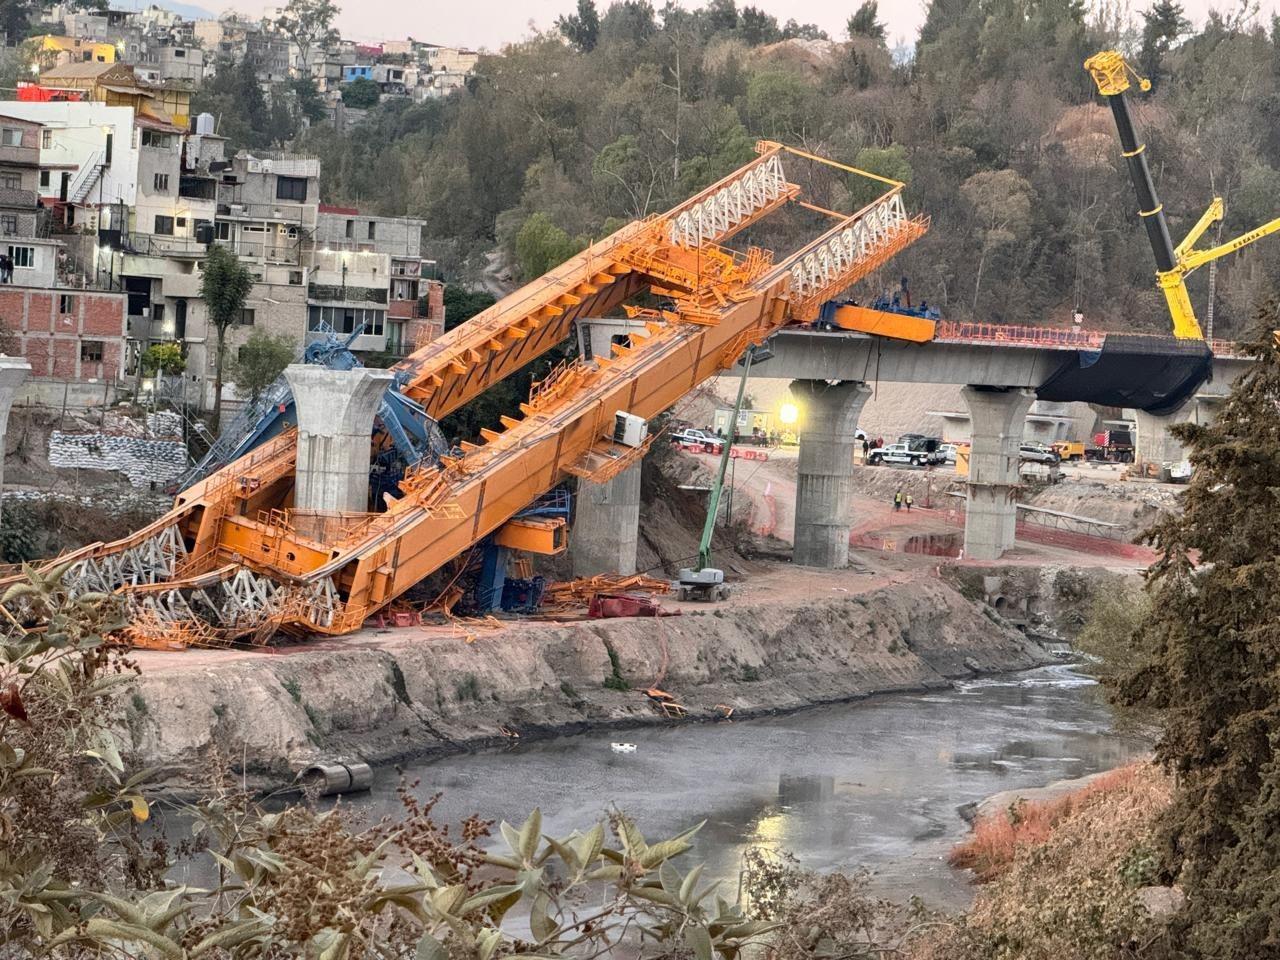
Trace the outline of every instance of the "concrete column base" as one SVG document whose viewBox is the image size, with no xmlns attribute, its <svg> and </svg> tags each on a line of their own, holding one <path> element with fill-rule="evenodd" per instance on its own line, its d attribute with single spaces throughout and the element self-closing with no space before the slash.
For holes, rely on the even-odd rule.
<svg viewBox="0 0 1280 960">
<path fill-rule="evenodd" d="M 1216 402 L 1208 398 L 1193 398 L 1172 414 L 1161 415 L 1152 414 L 1138 410 L 1134 411 L 1136 432 L 1135 445 L 1135 462 L 1140 465 L 1153 465 L 1157 467 L 1176 464 L 1186 459 L 1187 451 L 1180 441 L 1168 432 L 1171 427 L 1183 423 L 1209 424 L 1216 416 Z"/>
<path fill-rule="evenodd" d="M 849 540 L 852 524 L 852 486 L 858 417 L 872 390 L 861 382 L 846 381 L 833 384 L 817 380 L 796 380 L 791 385 L 790 390 L 802 412 L 803 424 L 800 437 L 793 559 L 796 564 L 832 569 L 847 566 L 849 557 Z"/>
<path fill-rule="evenodd" d="M 636 464 L 604 484 L 598 484 L 579 478 L 569 550 L 574 577 L 587 577 L 602 574 L 629 576 L 636 573 L 641 492 L 641 464 Z"/>
<path fill-rule="evenodd" d="M 1025 418 L 1035 398 L 1034 391 L 1010 388 L 984 388 L 968 386 L 961 391 L 969 409 L 972 433 L 965 531 L 964 556 L 969 559 L 996 560 L 1015 544 L 1016 508 L 1019 485 L 1020 446 L 1025 426 Z"/>
<path fill-rule="evenodd" d="M 313 365 L 295 364 L 286 368 L 285 373 L 294 396 L 298 419 L 298 449 L 293 508 L 298 512 L 357 513 L 369 511 L 369 478 L 373 424 L 383 396 L 395 377 L 392 371 L 366 368 L 336 370 Z"/>
</svg>

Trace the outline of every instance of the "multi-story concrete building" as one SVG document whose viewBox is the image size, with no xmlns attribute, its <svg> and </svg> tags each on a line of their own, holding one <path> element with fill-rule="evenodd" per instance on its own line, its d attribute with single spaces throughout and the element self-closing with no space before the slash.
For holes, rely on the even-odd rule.
<svg viewBox="0 0 1280 960">
<path fill-rule="evenodd" d="M 257 78 L 263 85 L 286 81 L 291 74 L 292 44 L 286 36 L 268 27 L 269 23 L 250 20 L 234 13 L 228 13 L 216 20 L 199 20 L 193 24 L 193 33 L 205 51 L 205 69 L 207 74 L 214 70 L 219 58 L 238 63 L 250 57 L 255 65 Z"/>
<path fill-rule="evenodd" d="M 41 125 L 34 121 L 0 114 L 0 241 L 8 242 L 8 238 L 37 236 L 37 196 L 40 174 Z"/>
<path fill-rule="evenodd" d="M 327 323 L 340 332 L 350 333 L 361 318 L 366 322 L 366 333 L 356 340 L 354 348 L 403 355 L 443 333 L 443 286 L 425 275 L 431 263 L 421 258 L 422 233 L 427 223 L 418 219 L 368 216 L 351 207 L 321 206 L 314 241 L 314 263 L 326 265 L 326 279 L 314 276 L 309 304 L 308 328 L 314 333 Z M 334 278 L 351 285 L 335 291 Z M 349 296 L 351 287 L 360 291 L 359 297 Z M 346 270 L 340 279 L 337 271 Z"/>
</svg>

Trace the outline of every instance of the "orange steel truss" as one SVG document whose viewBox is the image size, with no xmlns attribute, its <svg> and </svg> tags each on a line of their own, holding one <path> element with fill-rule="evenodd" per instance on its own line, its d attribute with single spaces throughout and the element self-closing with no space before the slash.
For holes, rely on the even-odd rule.
<svg viewBox="0 0 1280 960">
<path fill-rule="evenodd" d="M 124 541 L 92 545 L 70 556 L 69 588 L 118 591 L 136 612 L 130 639 L 152 646 L 264 641 L 277 631 L 339 635 L 356 629 L 374 613 L 505 525 L 534 499 L 571 476 L 606 477 L 642 454 L 618 448 L 610 439 L 617 410 L 651 419 L 788 322 L 811 317 L 821 299 L 848 287 L 923 234 L 929 223 L 904 213 L 900 184 L 887 180 L 885 194 L 786 257 L 753 246 L 739 253 L 722 245 L 735 234 L 789 204 L 800 203 L 800 188 L 786 181 L 781 160 L 789 154 L 830 162 L 763 141 L 757 159 L 664 215 L 629 224 L 405 359 L 395 368 L 409 376 L 404 391 L 437 419 L 457 409 L 564 340 L 576 320 L 615 314 L 644 293 L 669 301 L 659 309 L 629 310 L 647 322 L 607 356 L 562 365 L 537 384 L 519 413 L 436 465 L 422 465 L 409 472 L 378 513 L 340 516 L 298 515 L 291 508 L 297 442 L 290 431 L 185 491 L 168 514 Z M 557 530 L 524 528 L 506 537 L 552 550 L 561 548 Z"/>
</svg>

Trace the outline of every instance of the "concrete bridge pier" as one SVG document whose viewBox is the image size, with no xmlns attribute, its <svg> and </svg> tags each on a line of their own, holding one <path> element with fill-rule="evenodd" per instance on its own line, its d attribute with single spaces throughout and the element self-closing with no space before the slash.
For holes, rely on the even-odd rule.
<svg viewBox="0 0 1280 960">
<path fill-rule="evenodd" d="M 793 557 L 795 564 L 826 568 L 839 568 L 847 565 L 852 518 L 851 501 L 857 425 L 861 411 L 872 390 L 863 383 L 856 381 L 794 380 L 790 389 L 802 411 L 803 425 L 800 436 Z"/>
<path fill-rule="evenodd" d="M 1027 414 L 1036 397 L 1033 391 L 1024 389 L 966 386 L 961 392 L 968 406 L 972 430 L 964 546 L 965 558 L 980 560 L 997 560 L 1015 543 L 1017 493 L 1019 485 L 1020 446 Z"/>
<path fill-rule="evenodd" d="M 296 479 L 294 494 L 294 509 L 301 512 L 331 512 L 356 513 L 369 511 L 369 478 L 373 424 L 384 393 L 395 377 L 390 370 L 364 368 L 337 370 L 313 365 L 295 364 L 286 368 L 285 374 L 294 395 L 298 419 Z"/>
<path fill-rule="evenodd" d="M 1162 415 L 1151 414 L 1140 410 L 1133 410 L 1136 430 L 1135 447 L 1135 462 L 1140 465 L 1152 464 L 1158 467 L 1164 464 L 1176 464 L 1186 459 L 1187 452 L 1182 443 L 1170 434 L 1169 429 L 1173 426 L 1183 423 L 1209 424 L 1215 417 L 1218 398 L 1198 396 L 1191 399 L 1174 413 Z"/>
<path fill-rule="evenodd" d="M 637 463 L 609 481 L 599 484 L 583 479 L 578 479 L 569 552 L 574 577 L 587 577 L 609 572 L 627 576 L 636 574 L 641 493 L 641 465 Z"/>
</svg>

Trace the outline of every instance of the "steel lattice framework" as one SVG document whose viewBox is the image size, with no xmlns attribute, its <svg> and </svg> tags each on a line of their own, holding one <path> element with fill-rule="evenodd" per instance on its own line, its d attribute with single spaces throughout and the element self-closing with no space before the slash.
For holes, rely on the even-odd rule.
<svg viewBox="0 0 1280 960">
<path fill-rule="evenodd" d="M 847 224 L 837 229 L 804 254 L 792 269 L 791 291 L 798 301 L 807 301 L 828 291 L 834 284 L 847 285 L 844 279 L 856 265 L 877 256 L 900 235 L 908 231 L 917 222 L 908 216 L 900 192 L 896 191 L 857 213 Z"/>
<path fill-rule="evenodd" d="M 779 153 L 766 156 L 739 178 L 721 187 L 670 220 L 668 230 L 671 243 L 691 249 L 713 242 L 720 242 L 758 217 L 767 210 L 795 195 L 798 189 L 787 182 Z"/>
</svg>

